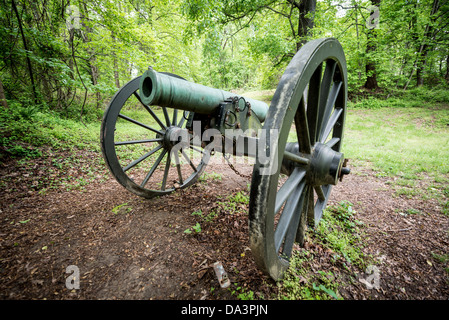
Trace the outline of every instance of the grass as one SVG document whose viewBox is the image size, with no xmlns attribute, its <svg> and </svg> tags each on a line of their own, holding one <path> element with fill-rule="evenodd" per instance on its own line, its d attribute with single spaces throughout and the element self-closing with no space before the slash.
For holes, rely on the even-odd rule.
<svg viewBox="0 0 449 320">
<path fill-rule="evenodd" d="M 207 183 L 217 181 L 221 181 L 222 179 L 222 175 L 221 173 L 211 172 L 204 172 L 199 178 L 198 182 Z"/>
<path fill-rule="evenodd" d="M 355 104 L 349 108 L 346 119 L 345 139 L 343 145 L 343 151 L 346 157 L 351 159 L 350 166 L 363 166 L 372 169 L 377 177 L 384 177 L 390 180 L 390 184 L 396 188 L 396 195 L 411 198 L 418 196 L 425 198 L 437 196 L 439 198 L 443 197 L 444 187 L 449 181 L 449 119 L 449 105 L 433 105 L 429 107 L 406 107 L 402 108 L 380 107 L 373 109 L 368 109 Z M 418 181 L 425 181 L 433 186 L 426 189 L 415 188 Z"/>
<path fill-rule="evenodd" d="M 449 110 L 433 110 L 416 108 L 410 109 L 397 109 L 384 108 L 375 110 L 359 109 L 350 109 L 347 116 L 345 138 L 343 146 L 346 155 L 357 160 L 370 162 L 375 170 L 386 175 L 391 175 L 403 177 L 410 179 L 422 173 L 431 174 L 435 177 L 449 173 L 449 164 L 446 160 L 449 154 L 449 142 L 448 127 L 437 124 L 430 125 L 424 125 L 428 119 L 443 117 Z"/>
<path fill-rule="evenodd" d="M 257 100 L 266 102 L 268 104 L 270 103 L 273 97 L 275 90 L 267 90 L 263 91 L 253 91 L 241 93 L 241 95 L 245 97 L 250 98 Z"/>
</svg>

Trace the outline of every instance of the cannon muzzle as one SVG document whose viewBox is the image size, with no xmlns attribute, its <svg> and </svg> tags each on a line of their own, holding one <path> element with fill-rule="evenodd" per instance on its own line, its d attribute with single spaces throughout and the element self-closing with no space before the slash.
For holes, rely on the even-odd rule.
<svg viewBox="0 0 449 320">
<path fill-rule="evenodd" d="M 143 103 L 150 105 L 154 105 L 164 107 L 169 107 L 202 114 L 211 114 L 218 108 L 220 103 L 230 98 L 238 97 L 242 97 L 234 93 L 228 92 L 187 81 L 183 79 L 157 72 L 150 68 L 142 75 L 140 82 L 140 97 Z M 256 115 L 260 122 L 264 122 L 268 109 L 268 105 L 264 102 L 249 98 L 243 97 L 249 103 L 252 111 Z"/>
</svg>

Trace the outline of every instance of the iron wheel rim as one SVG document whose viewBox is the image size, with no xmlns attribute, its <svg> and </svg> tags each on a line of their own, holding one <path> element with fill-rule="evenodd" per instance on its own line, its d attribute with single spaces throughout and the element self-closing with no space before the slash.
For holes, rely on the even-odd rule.
<svg viewBox="0 0 449 320">
<path fill-rule="evenodd" d="M 112 98 L 104 114 L 102 123 L 100 136 L 102 153 L 108 168 L 118 182 L 128 190 L 137 195 L 146 198 L 151 198 L 168 194 L 178 189 L 183 189 L 195 183 L 205 168 L 207 163 L 206 155 L 204 151 L 189 145 L 189 148 L 193 148 L 200 154 L 201 160 L 195 164 L 189 160 L 184 151 L 171 152 L 171 147 L 164 146 L 162 139 L 166 136 L 169 129 L 185 127 L 186 121 L 186 117 L 183 112 L 176 109 L 169 109 L 172 114 L 171 118 L 167 108 L 162 108 L 164 117 L 158 117 L 153 106 L 149 106 L 142 103 L 138 91 L 141 77 L 140 76 L 125 84 Z M 138 126 L 144 125 L 148 127 L 149 139 L 143 140 L 142 144 L 147 143 L 158 143 L 159 145 L 152 149 L 141 157 L 148 156 L 129 168 L 123 165 L 119 159 L 118 153 L 120 153 L 119 148 L 127 143 L 138 141 L 118 141 L 116 130 L 119 118 L 132 122 Z M 135 103 L 148 112 L 148 117 L 157 123 L 157 125 L 147 125 L 121 113 L 122 109 L 127 101 L 131 99 L 135 99 Z M 134 167 L 145 163 L 150 161 L 152 165 L 147 167 L 147 174 L 142 181 L 138 181 L 132 178 L 128 171 Z M 154 173 L 159 170 L 161 165 L 165 165 L 163 178 L 160 189 L 152 188 L 148 188 L 147 185 L 151 179 L 155 178 Z M 182 176 L 179 172 L 177 163 L 181 163 L 183 158 L 192 169 L 190 174 Z M 167 184 L 168 174 L 173 175 L 173 171 L 177 174 L 179 183 L 175 188 L 174 186 L 167 188 Z M 171 76 L 182 78 L 176 75 L 166 73 Z M 172 168 L 172 161 L 177 169 Z M 144 182 L 148 175 L 148 181 Z M 139 158 L 129 164 L 130 165 Z"/>
</svg>

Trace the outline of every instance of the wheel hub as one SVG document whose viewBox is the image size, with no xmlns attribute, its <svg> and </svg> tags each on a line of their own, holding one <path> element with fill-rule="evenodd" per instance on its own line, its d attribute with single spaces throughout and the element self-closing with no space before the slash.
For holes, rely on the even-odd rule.
<svg viewBox="0 0 449 320">
<path fill-rule="evenodd" d="M 298 143 L 288 143 L 285 150 L 294 154 L 300 155 L 301 157 L 309 159 L 309 163 L 306 169 L 306 177 L 308 184 L 314 186 L 326 185 L 330 184 L 335 186 L 340 179 L 340 182 L 343 176 L 350 173 L 350 169 L 346 167 L 347 159 L 344 158 L 344 154 L 336 151 L 324 144 L 320 143 L 316 143 L 312 150 L 312 154 L 310 155 L 301 154 L 299 151 L 299 147 Z M 284 159 L 282 166 L 282 173 L 291 174 L 294 168 L 300 164 Z"/>
<path fill-rule="evenodd" d="M 342 167 L 343 167 L 344 157 L 343 153 L 338 152 L 325 145 L 326 144 L 318 143 L 314 146 L 310 166 L 310 167 L 306 176 L 310 184 L 315 186 L 331 184 L 336 185 L 338 180 L 340 176 Z"/>
<path fill-rule="evenodd" d="M 159 134 L 158 133 L 157 138 L 162 138 L 161 142 L 163 146 L 166 150 L 170 150 L 176 145 L 183 140 L 183 136 L 185 133 L 189 134 L 186 130 L 179 127 L 174 126 L 170 126 L 165 131 L 163 136 L 159 136 Z"/>
</svg>

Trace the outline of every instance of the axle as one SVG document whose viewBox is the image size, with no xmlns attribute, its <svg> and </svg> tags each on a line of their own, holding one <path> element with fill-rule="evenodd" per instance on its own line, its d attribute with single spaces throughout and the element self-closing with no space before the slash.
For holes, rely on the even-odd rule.
<svg viewBox="0 0 449 320">
<path fill-rule="evenodd" d="M 236 94 L 198 84 L 165 74 L 159 73 L 150 68 L 142 75 L 140 83 L 140 95 L 142 102 L 148 105 L 154 105 L 164 107 L 169 107 L 202 114 L 211 114 L 218 108 L 220 103 L 231 97 L 241 97 Z M 268 105 L 264 102 L 244 97 L 243 98 L 248 102 L 253 113 L 256 115 L 260 122 L 264 122 L 268 109 Z"/>
</svg>

